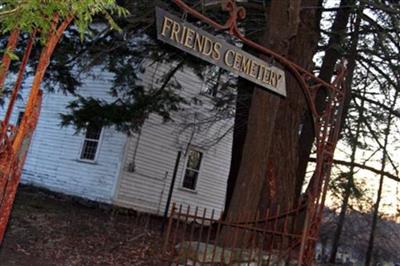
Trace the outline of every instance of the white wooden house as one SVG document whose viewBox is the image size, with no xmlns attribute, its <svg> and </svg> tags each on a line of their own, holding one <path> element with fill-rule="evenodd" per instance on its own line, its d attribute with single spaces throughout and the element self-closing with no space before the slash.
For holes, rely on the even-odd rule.
<svg viewBox="0 0 400 266">
<path fill-rule="evenodd" d="M 95 128 L 89 125 L 87 131 L 76 134 L 75 129 L 71 127 L 60 128 L 60 114 L 66 111 L 65 107 L 72 98 L 61 93 L 45 93 L 39 122 L 34 135 L 23 173 L 22 182 L 49 189 L 54 191 L 137 210 L 161 215 L 164 211 L 178 154 L 182 155 L 177 165 L 175 184 L 173 188 L 172 201 L 181 204 L 222 211 L 224 204 L 227 178 L 230 166 L 233 118 L 213 120 L 214 115 L 206 84 L 192 72 L 186 69 L 176 73 L 175 77 L 183 87 L 180 93 L 188 99 L 194 96 L 200 97 L 203 105 L 184 105 L 182 110 L 173 114 L 173 121 L 164 123 L 158 115 L 150 115 L 139 132 L 129 137 L 111 128 Z M 106 100 L 113 100 L 108 93 L 112 75 L 98 71 L 96 77 L 88 77 L 79 91 L 80 94 Z M 159 86 L 161 75 L 170 65 L 146 64 L 142 80 L 144 86 Z M 17 121 L 23 110 L 21 101 L 13 119 Z M 28 79 L 26 87 L 30 84 Z"/>
</svg>

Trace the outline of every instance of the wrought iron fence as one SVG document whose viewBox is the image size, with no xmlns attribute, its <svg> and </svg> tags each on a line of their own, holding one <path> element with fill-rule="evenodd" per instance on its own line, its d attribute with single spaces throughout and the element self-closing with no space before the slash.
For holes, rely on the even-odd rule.
<svg viewBox="0 0 400 266">
<path fill-rule="evenodd" d="M 303 231 L 306 205 L 296 206 L 290 206 L 286 209 L 276 208 L 272 211 L 268 210 L 262 213 L 243 212 L 234 219 L 228 217 L 224 220 L 217 216 L 214 210 L 194 208 L 190 206 L 173 205 L 165 234 L 163 249 L 163 258 L 168 265 L 298 265 L 302 241 L 311 241 L 316 240 L 311 237 L 304 238 Z"/>
</svg>

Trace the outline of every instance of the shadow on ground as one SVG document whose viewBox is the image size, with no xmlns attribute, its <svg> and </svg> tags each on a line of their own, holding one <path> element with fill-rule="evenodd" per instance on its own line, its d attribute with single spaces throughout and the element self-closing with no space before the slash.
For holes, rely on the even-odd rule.
<svg viewBox="0 0 400 266">
<path fill-rule="evenodd" d="M 109 206 L 102 206 L 92 203 L 30 187 L 22 186 L 18 191 L 11 218 L 3 245 L 0 248 L 0 266 L 16 265 L 21 266 L 27 265 L 31 266 L 64 265 L 162 265 L 159 259 L 161 242 L 160 231 L 160 219 L 143 215 L 122 209 L 114 209 Z"/>
</svg>

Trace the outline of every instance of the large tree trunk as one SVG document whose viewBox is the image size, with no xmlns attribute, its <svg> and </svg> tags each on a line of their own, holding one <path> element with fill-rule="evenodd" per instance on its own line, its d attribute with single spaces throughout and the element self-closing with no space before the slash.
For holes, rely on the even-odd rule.
<svg viewBox="0 0 400 266">
<path fill-rule="evenodd" d="M 247 125 L 252 96 L 254 88 L 252 84 L 248 80 L 240 79 L 238 83 L 238 87 L 236 101 L 236 108 L 234 125 L 233 138 L 232 148 L 231 163 L 227 186 L 227 190 L 225 204 L 225 210 L 224 215 L 226 216 L 228 208 L 230 204 L 237 178 L 242 157 L 243 148 L 247 131 Z"/>
<path fill-rule="evenodd" d="M 287 71 L 287 98 L 283 99 L 279 96 L 256 87 L 253 92 L 247 123 L 247 132 L 244 138 L 244 143 L 239 168 L 235 162 L 231 169 L 238 168 L 235 185 L 228 187 L 227 199 L 229 204 L 228 213 L 228 218 L 236 218 L 244 213 L 255 215 L 260 209 L 260 202 L 263 209 L 270 206 L 272 201 L 276 204 L 283 205 L 294 200 L 294 182 L 296 178 L 298 134 L 300 123 L 306 106 L 303 94 L 294 77 Z M 275 0 L 270 3 L 268 19 L 268 28 L 261 41 L 264 45 L 300 64 L 308 68 L 312 65 L 312 57 L 315 51 L 319 37 L 318 31 L 320 19 L 318 9 L 303 9 L 300 17 L 301 4 L 316 6 L 321 4 L 320 0 L 289 1 Z M 230 182 L 234 180 L 235 174 L 231 171 Z M 274 199 L 274 195 L 280 196 Z M 238 143 L 234 139 L 234 144 Z"/>
<path fill-rule="evenodd" d="M 281 100 L 280 96 L 267 92 L 259 87 L 255 87 L 252 98 L 248 117 L 247 132 L 244 143 L 241 161 L 232 196 L 227 214 L 229 218 L 235 219 L 245 212 L 251 215 L 255 215 L 257 211 L 261 196 L 261 192 L 265 178 L 270 149 L 270 144 L 273 137 L 273 131 L 278 108 Z M 300 6 L 293 1 L 285 0 L 273 0 L 269 9 L 268 24 L 269 26 L 263 37 L 263 41 L 264 45 L 271 48 L 280 53 L 287 55 L 289 50 L 289 40 L 297 34 Z"/>
<path fill-rule="evenodd" d="M 302 183 L 297 181 L 297 165 L 302 158 L 298 157 L 299 139 L 299 132 L 304 113 L 307 109 L 307 104 L 302 89 L 297 81 L 290 73 L 287 77 L 287 98 L 281 101 L 280 104 L 273 134 L 273 141 L 271 145 L 268 163 L 270 167 L 263 188 L 263 196 L 260 202 L 260 211 L 264 212 L 266 208 L 275 208 L 278 206 L 282 209 L 291 208 L 293 203 L 298 201 L 298 196 L 296 192 Z M 316 9 L 303 9 L 300 13 L 300 22 L 297 36 L 291 40 L 289 49 L 288 58 L 307 69 L 312 70 L 313 66 L 312 59 L 317 49 L 317 45 L 319 40 L 319 24 L 321 13 Z M 300 6 L 318 6 L 322 4 L 320 0 L 303 0 Z"/>
</svg>

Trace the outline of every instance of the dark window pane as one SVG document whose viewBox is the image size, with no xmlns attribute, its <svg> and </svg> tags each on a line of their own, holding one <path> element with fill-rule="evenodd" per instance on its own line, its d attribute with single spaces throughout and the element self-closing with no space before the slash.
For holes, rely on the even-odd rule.
<svg viewBox="0 0 400 266">
<path fill-rule="evenodd" d="M 19 126 L 21 123 L 25 112 L 19 112 L 16 125 Z"/>
<path fill-rule="evenodd" d="M 98 141 L 95 141 L 85 140 L 82 150 L 81 157 L 81 159 L 88 160 L 93 160 L 95 159 L 98 143 Z"/>
<path fill-rule="evenodd" d="M 200 168 L 201 161 L 202 157 L 202 153 L 197 151 L 191 150 L 190 151 L 187 163 L 187 168 L 193 169 L 195 170 L 199 170 Z"/>
<path fill-rule="evenodd" d="M 198 173 L 198 172 L 188 169 L 187 169 L 185 173 L 184 181 L 183 182 L 183 187 L 186 188 L 193 190 L 195 190 L 197 181 Z"/>
</svg>

